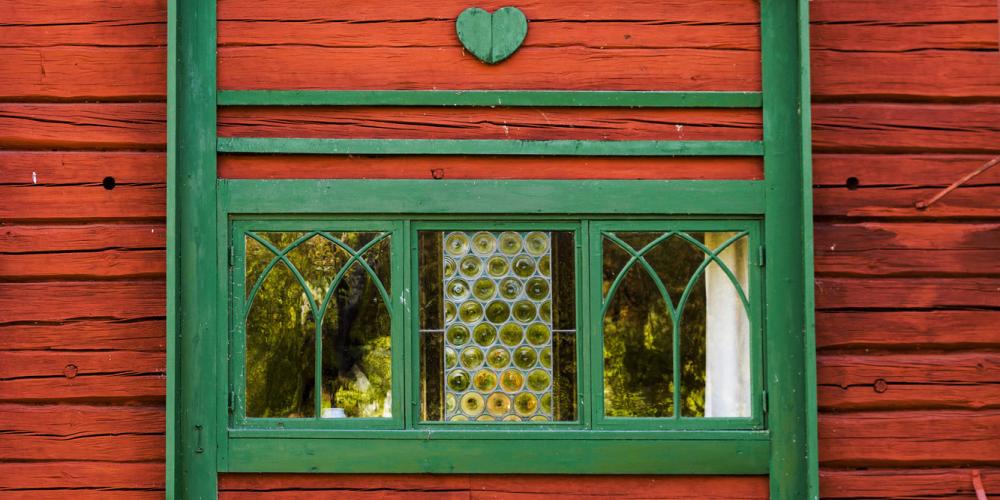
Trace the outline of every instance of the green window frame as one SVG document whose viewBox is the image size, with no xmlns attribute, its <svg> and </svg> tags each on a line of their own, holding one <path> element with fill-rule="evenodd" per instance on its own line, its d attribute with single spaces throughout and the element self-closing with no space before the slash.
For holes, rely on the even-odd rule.
<svg viewBox="0 0 1000 500">
<path fill-rule="evenodd" d="M 167 477 L 168 497 L 212 498 L 221 472 L 691 474 L 769 474 L 772 498 L 817 498 L 817 480 L 812 278 L 807 1 L 761 0 L 763 90 L 759 92 L 382 91 L 376 92 L 217 91 L 215 69 L 215 1 L 173 0 L 169 3 L 168 156 L 168 388 Z M 393 232 L 392 253 L 406 258 L 393 262 L 393 392 L 413 391 L 416 374 L 415 318 L 401 304 L 415 297 L 414 235 L 422 228 L 570 228 L 577 236 L 578 350 L 583 404 L 578 422 L 542 424 L 511 430 L 499 425 L 477 426 L 419 422 L 405 405 L 415 401 L 413 393 L 393 403 L 401 407 L 388 422 L 341 421 L 261 422 L 239 419 L 239 314 L 243 308 L 236 291 L 243 250 L 236 235 L 247 230 L 376 230 Z M 663 419 L 658 422 L 603 419 L 595 389 L 600 381 L 595 281 L 602 232 L 626 229 L 749 231 L 751 260 L 752 411 L 749 419 Z M 762 142 L 361 140 L 218 138 L 215 131 L 217 106 L 242 105 L 375 105 L 721 107 L 762 108 L 765 136 Z M 216 156 L 229 152 L 304 154 L 428 154 L 660 156 L 758 156 L 764 160 L 763 181 L 595 181 L 241 180 L 217 179 Z M 470 212 L 457 211 L 443 200 L 453 192 L 497 201 Z M 483 465 L 469 459 L 486 455 L 509 457 Z M 353 453 L 352 460 L 335 460 L 346 449 Z"/>
</svg>

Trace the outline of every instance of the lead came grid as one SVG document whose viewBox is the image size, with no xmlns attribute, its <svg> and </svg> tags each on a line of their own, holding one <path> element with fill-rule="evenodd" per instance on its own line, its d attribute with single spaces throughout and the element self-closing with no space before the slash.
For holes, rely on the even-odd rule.
<svg viewBox="0 0 1000 500">
<path fill-rule="evenodd" d="M 445 420 L 452 421 L 552 421 L 552 319 L 551 232 L 478 232 L 471 234 L 456 230 L 442 235 L 445 335 L 444 345 L 445 387 Z"/>
</svg>

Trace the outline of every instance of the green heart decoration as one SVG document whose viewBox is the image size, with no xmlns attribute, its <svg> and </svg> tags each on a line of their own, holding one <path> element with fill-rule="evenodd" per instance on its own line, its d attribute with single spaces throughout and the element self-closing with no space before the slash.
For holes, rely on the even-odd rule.
<svg viewBox="0 0 1000 500">
<path fill-rule="evenodd" d="M 456 29 L 458 37 L 466 50 L 482 61 L 488 64 L 496 64 L 510 57 L 522 44 L 527 34 L 528 22 L 522 11 L 514 7 L 503 7 L 492 13 L 477 7 L 472 7 L 463 11 L 456 20 Z"/>
</svg>

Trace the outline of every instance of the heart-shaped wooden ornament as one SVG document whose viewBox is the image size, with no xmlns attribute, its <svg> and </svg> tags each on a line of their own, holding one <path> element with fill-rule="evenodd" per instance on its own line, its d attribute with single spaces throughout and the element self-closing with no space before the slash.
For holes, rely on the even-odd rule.
<svg viewBox="0 0 1000 500">
<path fill-rule="evenodd" d="M 508 58 L 521 46 L 527 34 L 528 22 L 522 11 L 514 7 L 503 7 L 492 13 L 477 7 L 472 7 L 463 11 L 458 17 L 456 23 L 456 29 L 458 37 L 466 50 L 482 61 L 488 64 L 495 64 Z"/>
</svg>

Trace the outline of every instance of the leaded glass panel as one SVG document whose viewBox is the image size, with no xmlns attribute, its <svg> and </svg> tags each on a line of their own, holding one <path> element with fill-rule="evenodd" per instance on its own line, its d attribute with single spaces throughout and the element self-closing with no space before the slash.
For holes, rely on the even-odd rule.
<svg viewBox="0 0 1000 500">
<path fill-rule="evenodd" d="M 572 233 L 545 231 L 455 231 L 429 231 L 420 233 L 422 419 L 458 422 L 488 422 L 492 421 L 545 422 L 576 419 L 575 278 L 575 258 Z"/>
</svg>

